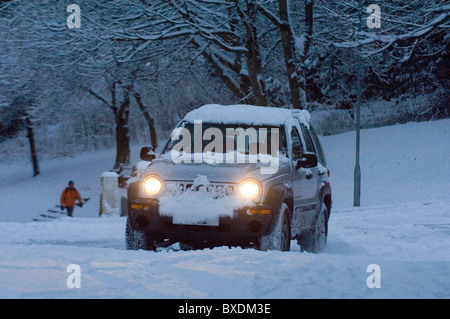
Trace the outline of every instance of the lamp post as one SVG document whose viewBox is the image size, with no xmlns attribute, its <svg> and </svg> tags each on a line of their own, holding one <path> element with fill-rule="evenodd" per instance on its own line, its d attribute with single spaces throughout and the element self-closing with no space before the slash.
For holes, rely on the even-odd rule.
<svg viewBox="0 0 450 319">
<path fill-rule="evenodd" d="M 360 206 L 361 188 L 361 179 L 360 156 L 360 114 L 361 92 L 361 57 L 358 51 L 357 53 L 357 94 L 356 117 L 356 161 L 354 171 L 354 206 Z M 362 28 L 362 0 L 359 0 L 359 21 L 358 32 L 361 32 Z M 357 37 L 358 40 L 358 34 Z"/>
</svg>

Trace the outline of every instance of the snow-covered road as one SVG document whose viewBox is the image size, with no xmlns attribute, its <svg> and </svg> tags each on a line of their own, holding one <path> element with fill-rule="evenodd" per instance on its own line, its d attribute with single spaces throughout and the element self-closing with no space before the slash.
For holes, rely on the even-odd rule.
<svg viewBox="0 0 450 319">
<path fill-rule="evenodd" d="M 71 165 L 72 170 L 81 172 L 78 179 L 94 199 L 98 194 L 98 177 L 105 165 L 102 154 L 90 155 L 71 161 L 62 161 L 49 165 L 50 169 L 37 179 L 17 178 L 14 169 L 0 172 L 0 202 L 0 298 L 450 298 L 450 248 L 449 145 L 448 140 L 450 119 L 431 123 L 416 123 L 364 131 L 362 137 L 367 149 L 363 149 L 363 189 L 362 208 L 351 207 L 351 183 L 353 135 L 349 133 L 322 138 L 332 175 L 335 205 L 329 225 L 328 247 L 320 254 L 301 253 L 293 240 L 291 252 L 262 252 L 251 249 L 221 247 L 194 251 L 180 251 L 175 247 L 155 252 L 125 250 L 124 235 L 125 219 L 120 217 L 96 218 L 96 203 L 89 202 L 82 210 L 78 209 L 73 219 L 65 218 L 43 223 L 30 221 L 42 211 L 27 209 L 34 200 L 37 206 L 51 207 L 57 199 L 42 197 L 42 192 L 55 190 L 69 178 L 63 165 Z M 68 276 L 67 267 L 73 264 L 79 265 L 81 272 L 81 288 L 69 289 L 66 283 Z M 367 278 L 373 274 L 367 271 L 367 267 L 374 264 L 379 266 L 381 288 L 368 289 Z M 52 176 L 55 166 L 59 167 Z"/>
<path fill-rule="evenodd" d="M 54 222 L 42 223 L 0 223 L 0 297 L 52 298 L 302 298 L 450 298 L 450 258 L 448 251 L 450 244 L 450 201 L 438 201 L 429 203 L 410 203 L 394 206 L 358 208 L 336 211 L 330 222 L 330 233 L 328 246 L 325 252 L 317 255 L 301 252 L 293 240 L 291 252 L 261 252 L 250 249 L 220 247 L 198 251 L 180 251 L 169 249 L 156 252 L 126 251 L 124 243 L 124 218 L 117 217 L 100 219 L 80 218 L 64 218 Z M 66 284 L 68 276 L 67 265 L 78 264 L 81 270 L 81 289 L 69 289 Z M 380 265 L 381 274 L 381 289 L 368 289 L 366 281 L 370 274 L 366 268 L 372 264 Z"/>
</svg>

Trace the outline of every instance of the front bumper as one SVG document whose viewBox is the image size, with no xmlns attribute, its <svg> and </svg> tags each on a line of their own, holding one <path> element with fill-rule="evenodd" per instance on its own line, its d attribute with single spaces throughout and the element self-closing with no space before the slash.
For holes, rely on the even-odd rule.
<svg viewBox="0 0 450 319">
<path fill-rule="evenodd" d="M 267 234 L 273 218 L 273 207 L 265 205 L 259 205 L 252 207 L 246 207 L 233 211 L 233 217 L 220 217 L 218 226 L 191 225 L 175 224 L 171 216 L 161 216 L 159 212 L 159 202 L 155 199 L 148 199 L 140 198 L 128 200 L 128 208 L 130 223 L 134 229 L 143 232 L 155 240 L 166 240 L 186 242 L 186 243 L 198 241 L 220 242 L 224 243 L 229 242 L 233 242 L 252 241 Z"/>
</svg>

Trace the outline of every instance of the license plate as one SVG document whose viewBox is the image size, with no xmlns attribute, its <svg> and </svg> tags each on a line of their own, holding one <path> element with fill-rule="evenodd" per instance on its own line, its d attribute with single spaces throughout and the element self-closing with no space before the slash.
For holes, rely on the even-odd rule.
<svg viewBox="0 0 450 319">
<path fill-rule="evenodd" d="M 218 217 L 206 216 L 195 216 L 183 215 L 179 214 L 174 216 L 173 217 L 173 224 L 189 225 L 210 226 L 219 226 L 219 219 Z"/>
</svg>

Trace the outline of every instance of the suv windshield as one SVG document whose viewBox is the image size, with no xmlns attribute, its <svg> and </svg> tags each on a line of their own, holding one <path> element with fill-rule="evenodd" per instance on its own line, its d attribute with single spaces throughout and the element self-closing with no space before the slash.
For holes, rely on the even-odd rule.
<svg viewBox="0 0 450 319">
<path fill-rule="evenodd" d="M 195 123 L 185 122 L 181 122 L 179 126 L 173 131 L 171 139 L 165 147 L 164 154 L 173 150 L 188 153 L 208 153 L 206 152 L 219 153 L 238 152 L 246 155 L 267 154 L 278 155 L 276 153 L 287 155 L 286 139 L 283 127 L 254 126 L 233 124 L 219 124 L 203 123 L 200 121 Z"/>
</svg>

